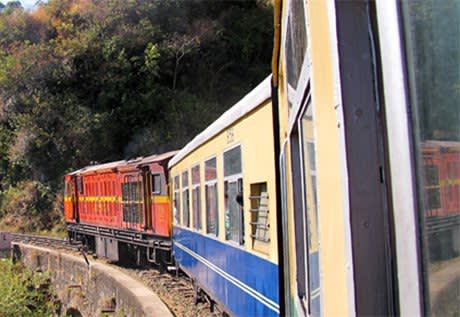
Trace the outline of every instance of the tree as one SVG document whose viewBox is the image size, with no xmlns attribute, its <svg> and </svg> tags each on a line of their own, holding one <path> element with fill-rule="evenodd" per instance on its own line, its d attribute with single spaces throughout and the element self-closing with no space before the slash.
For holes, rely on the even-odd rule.
<svg viewBox="0 0 460 317">
<path fill-rule="evenodd" d="M 7 2 L 5 7 L 4 8 L 5 13 L 8 14 L 9 14 L 18 9 L 23 10 L 23 9 L 22 5 L 20 1 L 9 1 L 11 2 Z"/>
<path fill-rule="evenodd" d="M 180 148 L 270 73 L 272 16 L 270 6 L 260 0 L 232 1 L 181 0 L 175 1 L 112 0 L 108 1 L 84 0 L 50 0 L 30 12 L 18 8 L 0 16 L 0 184 L 5 190 L 0 196 L 10 195 L 13 202 L 22 199 L 27 206 L 30 195 L 21 195 L 32 187 L 23 185 L 30 182 L 48 189 L 51 194 L 43 196 L 49 200 L 62 189 L 62 175 L 95 161 L 103 162 Z M 15 204 L 6 203 L 11 213 Z M 21 194 L 13 195 L 17 189 Z"/>
</svg>

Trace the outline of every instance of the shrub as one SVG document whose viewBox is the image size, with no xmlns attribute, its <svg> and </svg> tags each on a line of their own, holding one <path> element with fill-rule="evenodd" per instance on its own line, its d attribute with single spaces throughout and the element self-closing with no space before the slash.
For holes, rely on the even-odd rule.
<svg viewBox="0 0 460 317">
<path fill-rule="evenodd" d="M 13 264 L 8 260 L 2 260 L 0 263 L 0 316 L 11 317 L 32 317 L 41 316 L 45 317 L 54 315 L 58 308 L 58 306 L 52 285 L 51 287 L 48 277 L 44 274 L 35 273 L 27 269 L 22 264 Z"/>
<path fill-rule="evenodd" d="M 25 181 L 19 183 L 14 187 L 9 187 L 6 191 L 2 193 L 0 203 L 0 219 L 1 217 L 0 227 L 7 228 L 12 231 L 29 232 L 36 232 L 45 230 L 50 228 L 54 223 L 58 222 L 61 216 L 59 211 L 53 205 L 54 197 L 48 187 L 36 181 Z"/>
</svg>

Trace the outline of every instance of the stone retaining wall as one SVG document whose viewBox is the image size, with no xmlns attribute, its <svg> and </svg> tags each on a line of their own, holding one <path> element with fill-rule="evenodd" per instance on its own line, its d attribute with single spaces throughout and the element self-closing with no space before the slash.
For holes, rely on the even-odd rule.
<svg viewBox="0 0 460 317">
<path fill-rule="evenodd" d="M 113 267 L 92 261 L 87 264 L 83 256 L 79 257 L 41 247 L 18 243 L 13 243 L 12 249 L 13 259 L 22 261 L 28 268 L 48 273 L 63 306 L 60 312 L 65 316 L 66 312 L 71 316 L 97 317 L 102 316 L 153 317 L 157 316 L 172 317 L 171 313 L 158 296 L 142 284 Z"/>
</svg>

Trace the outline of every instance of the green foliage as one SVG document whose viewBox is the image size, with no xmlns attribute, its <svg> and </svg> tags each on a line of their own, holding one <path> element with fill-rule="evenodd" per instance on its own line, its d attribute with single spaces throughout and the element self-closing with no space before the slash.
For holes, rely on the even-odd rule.
<svg viewBox="0 0 460 317">
<path fill-rule="evenodd" d="M 0 184 L 4 190 L 1 211 L 5 217 L 17 199 L 13 191 L 31 191 L 25 184 L 41 184 L 50 191 L 45 197 L 48 206 L 52 205 L 62 187 L 62 175 L 94 161 L 103 162 L 180 148 L 269 74 L 272 37 L 272 14 L 270 5 L 261 0 L 231 1 L 182 0 L 176 1 L 110 0 L 50 0 L 30 12 L 21 8 L 0 11 L 0 149 Z M 39 208 L 28 212 L 41 214 L 45 209 Z M 28 201 L 29 195 L 20 198 Z"/>
<path fill-rule="evenodd" d="M 0 263 L 0 316 L 9 317 L 20 317 L 53 316 L 56 311 L 57 307 L 53 290 L 46 275 L 35 273 L 25 268 L 19 264 L 13 265 L 10 261 L 2 260 Z"/>
<path fill-rule="evenodd" d="M 35 232 L 42 231 L 49 228 L 49 224 L 58 223 L 61 217 L 57 207 L 52 204 L 53 197 L 50 188 L 39 182 L 33 181 L 24 181 L 19 183 L 14 187 L 10 187 L 1 194 L 0 199 L 0 217 L 1 215 L 0 227 L 16 231 L 27 232 Z"/>
</svg>

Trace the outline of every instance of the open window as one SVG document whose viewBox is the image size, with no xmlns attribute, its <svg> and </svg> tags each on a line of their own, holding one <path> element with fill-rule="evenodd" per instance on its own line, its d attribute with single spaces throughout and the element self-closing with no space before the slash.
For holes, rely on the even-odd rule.
<svg viewBox="0 0 460 317">
<path fill-rule="evenodd" d="M 263 182 L 250 185 L 251 194 L 250 197 L 251 206 L 250 210 L 251 216 L 251 235 L 253 242 L 252 246 L 254 250 L 268 254 L 270 251 L 269 247 L 270 243 L 270 221 L 269 198 L 268 194 L 267 183 Z"/>
</svg>

